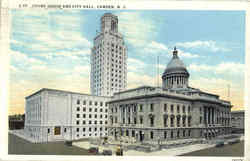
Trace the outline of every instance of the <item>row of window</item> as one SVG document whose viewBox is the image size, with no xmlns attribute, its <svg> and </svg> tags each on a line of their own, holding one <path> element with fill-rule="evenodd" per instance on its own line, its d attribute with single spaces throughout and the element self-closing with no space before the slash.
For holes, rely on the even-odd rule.
<svg viewBox="0 0 250 161">
<path fill-rule="evenodd" d="M 86 112 L 86 107 L 83 107 L 82 110 L 84 112 Z M 78 107 L 77 106 L 76 111 L 80 111 L 80 107 Z M 96 108 L 95 107 L 94 112 L 98 112 L 98 108 Z M 88 108 L 88 111 L 91 112 L 92 112 L 92 108 Z M 99 111 L 102 112 L 104 111 L 104 109 L 100 108 Z M 105 113 L 106 112 L 108 112 L 108 109 L 105 109 Z M 77 115 L 78 115 L 78 114 L 77 113 Z"/>
<path fill-rule="evenodd" d="M 163 133 L 164 139 L 167 139 L 168 137 L 169 134 L 170 136 L 170 138 L 178 138 L 191 137 L 191 130 L 181 130 L 183 131 L 176 130 L 178 131 L 173 132 L 175 131 L 170 131 L 170 134 L 167 133 L 169 132 L 165 131 L 164 130 L 164 135 Z M 129 130 L 125 130 L 124 132 L 122 129 L 121 134 L 123 136 L 127 136 L 129 137 L 130 135 Z M 155 133 L 154 131 L 150 131 L 150 139 L 154 139 L 155 138 L 154 133 L 155 135 Z M 131 133 L 131 137 L 136 137 L 135 134 L 135 130 L 132 130 Z M 111 135 L 115 135 L 116 134 L 112 131 L 111 130 Z M 156 132 L 157 135 L 158 133 L 159 135 L 159 132 Z M 156 137 L 157 139 L 158 138 L 160 137 Z M 199 134 L 202 135 L 202 134 L 203 133 Z"/>
<path fill-rule="evenodd" d="M 186 127 L 186 120 L 187 122 L 187 126 L 190 127 L 191 125 L 191 117 L 182 117 L 182 126 L 185 127 Z M 150 126 L 152 127 L 155 126 L 155 117 L 149 117 L 150 122 Z M 128 123 L 126 124 L 131 124 L 132 122 L 130 117 L 127 118 L 127 123 L 124 117 L 122 119 L 122 123 L 124 124 Z M 165 127 L 168 127 L 168 117 L 163 116 L 163 123 Z M 111 124 L 112 125 L 113 123 L 117 123 L 118 121 L 117 117 L 112 117 L 110 118 Z M 175 118 L 174 117 L 170 117 L 170 127 L 174 127 L 174 122 Z M 177 127 L 181 127 L 180 126 L 181 117 L 176 117 L 176 121 Z M 142 124 L 143 124 L 143 116 L 140 116 L 139 119 L 139 123 Z M 135 116 L 133 119 L 133 124 L 137 124 L 137 119 Z"/>
<path fill-rule="evenodd" d="M 92 133 L 90 133 L 87 135 L 85 133 L 82 135 L 83 137 L 88 136 L 91 137 L 92 135 Z M 100 133 L 100 136 L 104 136 L 103 135 L 107 136 L 107 133 Z M 98 136 L 97 132 L 96 134 L 95 132 L 93 136 Z M 78 134 L 76 134 L 76 137 L 80 137 L 80 135 Z"/>
<path fill-rule="evenodd" d="M 92 118 L 92 115 L 92 114 L 88 114 L 88 115 L 86 114 L 82 114 L 82 118 L 86 118 L 87 115 L 89 117 L 87 118 Z M 80 114 L 76 114 L 76 118 L 80 118 Z M 95 119 L 96 118 L 97 118 L 98 115 L 96 113 L 95 115 L 93 115 Z M 103 116 L 101 113 L 99 116 L 99 118 L 103 118 Z M 109 116 L 105 115 L 104 116 L 106 118 Z"/>
<path fill-rule="evenodd" d="M 80 120 L 77 120 L 76 123 L 76 125 L 80 125 Z M 85 119 L 84 121 L 83 119 L 82 124 L 85 125 L 87 121 Z M 88 125 L 91 125 L 92 123 L 92 120 L 89 120 L 88 123 Z M 96 119 L 94 122 L 93 120 L 93 124 L 95 124 L 95 126 L 98 122 Z M 98 123 L 102 125 L 103 124 L 103 121 L 98 121 L 100 122 Z M 108 121 L 106 121 L 104 122 L 107 126 L 108 122 Z"/>
<path fill-rule="evenodd" d="M 92 105 L 99 106 L 97 105 L 102 106 L 107 106 L 107 103 L 95 101 L 92 102 L 92 101 L 87 102 L 90 104 L 88 105 Z M 77 99 L 77 105 L 80 105 L 81 104 L 81 100 Z M 87 103 L 86 99 L 85 101 L 84 99 L 82 102 L 83 105 L 86 105 Z"/>
<path fill-rule="evenodd" d="M 133 106 L 133 108 L 127 108 L 128 112 L 132 111 L 133 112 L 137 112 L 137 106 Z M 154 102 L 153 104 L 152 102 L 150 105 L 150 112 L 154 112 L 155 106 Z M 118 110 L 118 107 L 114 107 L 114 108 L 115 109 L 111 108 L 111 113 L 115 112 L 115 114 Z M 139 107 L 139 112 L 143 112 L 143 104 L 140 104 Z M 168 107 L 167 104 L 164 104 L 164 112 L 167 112 L 168 111 Z M 185 113 L 186 113 L 186 107 L 184 104 L 182 107 L 182 112 Z M 170 111 L 171 109 L 171 113 L 174 113 L 174 106 L 172 103 L 170 107 L 171 107 Z M 180 105 L 177 105 L 177 109 L 176 107 L 177 113 L 180 113 Z M 189 105 L 187 108 L 188 113 L 192 112 L 191 111 L 191 107 Z M 124 114 L 125 112 L 125 108 L 122 108 L 123 112 Z M 120 107 L 122 106 L 121 104 Z"/>
<path fill-rule="evenodd" d="M 96 131 L 99 129 L 97 127 L 93 127 L 85 128 L 86 127 L 82 128 L 83 133 L 84 132 L 87 132 L 87 129 L 90 133 L 91 132 L 93 131 L 91 130 Z M 105 130 L 103 131 L 107 131 L 107 128 L 100 127 L 99 130 L 100 131 Z M 80 128 L 76 128 L 76 132 L 80 132 Z"/>
</svg>

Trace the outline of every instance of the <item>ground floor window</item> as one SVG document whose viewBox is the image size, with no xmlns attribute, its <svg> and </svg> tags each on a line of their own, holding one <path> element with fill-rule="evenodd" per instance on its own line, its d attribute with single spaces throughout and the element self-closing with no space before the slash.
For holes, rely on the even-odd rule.
<svg viewBox="0 0 250 161">
<path fill-rule="evenodd" d="M 130 131 L 126 130 L 126 136 L 129 136 L 129 132 Z"/>
<path fill-rule="evenodd" d="M 150 138 L 153 139 L 154 135 L 153 131 L 151 131 L 150 134 Z"/>
<path fill-rule="evenodd" d="M 58 126 L 54 128 L 54 135 L 60 135 L 61 133 L 61 127 Z"/>
<path fill-rule="evenodd" d="M 167 137 L 167 131 L 164 131 L 164 139 L 168 138 Z"/>
<path fill-rule="evenodd" d="M 183 132 L 183 137 L 185 137 L 186 133 L 184 129 Z"/>
<path fill-rule="evenodd" d="M 135 137 L 135 132 L 136 131 L 132 130 L 132 137 Z"/>
<path fill-rule="evenodd" d="M 173 138 L 173 131 L 171 131 L 171 138 Z"/>
</svg>

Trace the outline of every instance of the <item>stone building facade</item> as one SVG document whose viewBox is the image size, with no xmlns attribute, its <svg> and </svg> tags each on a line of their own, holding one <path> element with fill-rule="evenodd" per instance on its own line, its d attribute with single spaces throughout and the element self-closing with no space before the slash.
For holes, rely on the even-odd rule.
<svg viewBox="0 0 250 161">
<path fill-rule="evenodd" d="M 239 110 L 237 111 L 233 111 L 232 110 L 231 115 L 232 131 L 236 133 L 244 133 L 245 125 L 245 111 L 243 110 Z"/>
<path fill-rule="evenodd" d="M 124 42 L 123 36 L 118 31 L 118 17 L 114 15 L 109 13 L 105 13 L 101 18 L 101 32 L 95 37 L 94 41 L 94 45 L 92 49 L 91 58 L 91 94 L 101 96 L 112 96 L 114 92 L 118 92 L 126 89 L 127 85 L 127 49 Z"/>
<path fill-rule="evenodd" d="M 173 53 L 173 57 L 162 76 L 163 82 L 163 88 L 155 87 L 145 86 L 116 93 L 109 102 L 109 136 L 112 136 L 116 138 L 121 136 L 128 137 L 132 137 L 137 141 L 147 142 L 189 138 L 211 138 L 219 135 L 231 133 L 231 124 L 230 120 L 231 114 L 231 106 L 230 102 L 219 99 L 219 96 L 204 92 L 198 89 L 192 88 L 188 86 L 188 79 L 189 75 L 183 63 L 179 58 L 175 49 Z"/>
<path fill-rule="evenodd" d="M 26 113 L 25 126 L 25 132 L 26 138 L 28 138 L 34 142 L 46 142 L 64 140 L 75 140 L 83 138 L 92 137 L 100 137 L 107 136 L 107 129 L 106 125 L 108 124 L 108 107 L 107 102 L 111 99 L 107 97 L 96 96 L 72 92 L 59 90 L 49 89 L 42 89 L 26 97 L 25 115 Z"/>
</svg>

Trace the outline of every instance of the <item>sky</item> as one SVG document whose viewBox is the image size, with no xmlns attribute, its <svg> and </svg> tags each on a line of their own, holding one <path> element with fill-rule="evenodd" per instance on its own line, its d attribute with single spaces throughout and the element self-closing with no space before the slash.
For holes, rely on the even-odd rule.
<svg viewBox="0 0 250 161">
<path fill-rule="evenodd" d="M 105 12 L 110 12 L 118 16 L 119 22 L 118 27 L 120 32 L 124 37 L 128 52 L 128 89 L 144 85 L 157 86 L 158 77 L 161 86 L 161 75 L 172 57 L 172 52 L 175 45 L 177 48 L 179 57 L 185 64 L 190 74 L 189 83 L 191 87 L 198 88 L 204 91 L 220 95 L 220 99 L 230 100 L 233 106 L 233 110 L 243 109 L 245 57 L 245 11 L 202 11 L 180 10 L 115 10 L 111 11 L 99 10 L 39 10 L 12 10 L 10 52 L 11 57 L 10 68 L 10 103 L 9 114 L 15 114 L 24 113 L 25 97 L 42 88 L 49 88 L 65 90 L 84 93 L 90 93 L 90 57 L 93 40 L 100 28 L 100 18 Z M 159 57 L 159 65 L 157 65 L 157 57 Z"/>
</svg>

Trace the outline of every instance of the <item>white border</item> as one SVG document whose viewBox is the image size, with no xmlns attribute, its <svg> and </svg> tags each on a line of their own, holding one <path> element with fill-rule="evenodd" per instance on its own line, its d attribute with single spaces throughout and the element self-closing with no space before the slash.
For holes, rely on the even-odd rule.
<svg viewBox="0 0 250 161">
<path fill-rule="evenodd" d="M 227 160 L 238 159 L 241 157 L 167 157 L 158 157 L 154 156 L 150 157 L 129 157 L 125 156 L 121 157 L 114 157 L 92 156 L 72 156 L 38 155 L 8 155 L 8 129 L 8 117 L 9 89 L 9 45 L 10 22 L 11 16 L 6 15 L 6 13 L 9 13 L 7 9 L 18 8 L 18 5 L 16 1 L 23 2 L 29 4 L 33 3 L 58 4 L 71 4 L 75 3 L 86 4 L 91 4 L 95 5 L 100 4 L 126 5 L 126 9 L 146 10 L 151 9 L 156 10 L 160 9 L 179 10 L 241 10 L 246 11 L 246 35 L 245 44 L 246 54 L 245 58 L 246 62 L 245 83 L 245 102 L 244 100 L 245 108 L 245 160 L 250 160 L 250 152 L 249 134 L 250 126 L 248 123 L 250 119 L 249 108 L 249 103 L 250 89 L 249 85 L 250 79 L 250 55 L 250 3 L 246 1 L 176 1 L 142 1 L 144 0 L 136 1 L 122 1 L 118 0 L 114 1 L 111 0 L 107 1 L 102 0 L 96 1 L 92 0 L 88 1 L 78 0 L 59 0 L 61 1 L 53 0 L 13 0 L 9 1 L 7 0 L 3 0 L 1 8 L 2 8 L 1 15 L 1 29 L 0 58 L 1 61 L 0 66 L 0 71 L 1 75 L 0 82 L 0 123 L 1 127 L 0 138 L 0 158 L 7 160 L 89 160 L 93 161 L 106 160 L 108 161 L 113 160 L 134 160 L 139 159 L 141 160 L 152 161 L 152 159 L 163 160 L 169 160 L 174 161 L 180 159 L 184 161 L 186 160 L 190 161 L 192 159 L 193 161 L 200 160 L 204 161 L 209 160 L 218 160 L 222 161 Z"/>
</svg>

